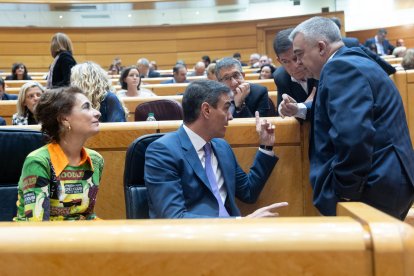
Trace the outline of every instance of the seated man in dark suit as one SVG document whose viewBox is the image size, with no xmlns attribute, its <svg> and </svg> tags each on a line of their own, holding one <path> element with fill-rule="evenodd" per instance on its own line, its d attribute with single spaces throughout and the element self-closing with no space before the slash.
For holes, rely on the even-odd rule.
<svg viewBox="0 0 414 276">
<path fill-rule="evenodd" d="M 187 71 L 186 66 L 180 63 L 177 63 L 173 68 L 173 78 L 169 80 L 161 82 L 161 84 L 183 83 L 188 83 L 187 76 Z"/>
<path fill-rule="evenodd" d="M 234 118 L 243 118 L 254 117 L 255 111 L 259 111 L 260 116 L 264 117 L 268 116 L 269 108 L 270 110 L 269 103 L 268 91 L 266 87 L 260 85 L 247 83 L 244 79 L 244 74 L 240 62 L 234 58 L 226 57 L 217 62 L 215 73 L 218 81 L 229 87 L 232 93 L 231 100 L 232 98 L 232 105 L 230 109 Z"/>
<path fill-rule="evenodd" d="M 150 63 L 148 59 L 144 58 L 140 58 L 137 62 L 137 64 L 136 65 L 141 75 L 141 78 L 154 78 L 162 76 L 160 74 L 160 73 L 150 68 Z"/>
<path fill-rule="evenodd" d="M 236 204 L 235 197 L 246 203 L 255 203 L 278 159 L 272 149 L 275 141 L 274 126 L 265 121 L 261 122 L 258 113 L 256 119 L 256 129 L 259 135 L 259 147 L 253 164 L 248 175 L 241 169 L 229 144 L 223 139 L 228 121 L 233 118 L 229 110 L 231 104 L 230 99 L 230 88 L 216 81 L 206 80 L 191 82 L 185 91 L 182 102 L 184 118 L 184 123 L 177 131 L 169 133 L 150 144 L 146 152 L 145 161 L 145 181 L 148 192 L 149 212 L 151 218 L 209 218 L 237 216 L 242 215 Z M 274 209 L 288 205 L 284 202 L 270 205 L 257 210 L 249 217 L 261 217 L 276 216 Z"/>
<path fill-rule="evenodd" d="M 16 95 L 10 94 L 6 94 L 5 91 L 5 83 L 2 77 L 0 77 L 0 100 L 17 100 L 18 96 Z"/>
<path fill-rule="evenodd" d="M 387 31 L 386 29 L 379 29 L 376 36 L 372 38 L 367 39 L 365 43 L 365 47 L 369 47 L 370 45 L 375 44 L 377 49 L 377 54 L 382 55 L 391 55 L 393 50 L 395 47 L 386 39 Z"/>
<path fill-rule="evenodd" d="M 294 116 L 301 119 L 309 119 L 309 116 L 305 102 L 310 105 L 314 94 L 312 91 L 318 87 L 318 81 L 312 78 L 308 78 L 308 72 L 302 64 L 297 63 L 297 59 L 293 52 L 292 43 L 289 38 L 289 36 L 293 28 L 283 30 L 277 33 L 274 40 L 273 45 L 278 61 L 282 66 L 277 69 L 274 74 L 274 81 L 278 90 L 278 114 L 283 117 L 286 116 Z M 287 95 L 300 105 L 303 105 L 300 112 L 291 113 L 289 108 L 286 109 L 283 101 L 283 97 L 287 98 Z"/>
</svg>

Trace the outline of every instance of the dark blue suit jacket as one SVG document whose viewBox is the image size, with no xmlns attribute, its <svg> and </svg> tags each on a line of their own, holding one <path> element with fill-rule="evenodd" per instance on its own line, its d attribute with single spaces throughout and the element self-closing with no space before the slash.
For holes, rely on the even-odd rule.
<svg viewBox="0 0 414 276">
<path fill-rule="evenodd" d="M 162 82 L 159 84 L 171 84 L 175 83 L 173 79 L 173 78 L 170 79 Z M 183 83 L 189 83 L 189 81 L 187 80 Z"/>
<path fill-rule="evenodd" d="M 2 97 L 2 100 L 16 100 L 18 99 L 18 95 L 10 94 L 6 94 L 5 92 Z"/>
<path fill-rule="evenodd" d="M 150 144 L 146 152 L 145 163 L 145 182 L 148 190 L 149 212 L 151 218 L 188 218 L 219 217 L 219 206 L 210 187 L 207 176 L 195 149 L 182 125 L 177 131 L 168 134 Z M 246 203 L 255 203 L 262 189 L 277 161 L 277 157 L 267 155 L 258 151 L 253 165 L 248 175 L 241 169 L 229 144 L 224 139 L 213 139 L 211 143 L 222 173 L 227 194 L 225 205 L 228 212 L 231 216 L 241 216 L 235 201 L 235 197 Z"/>
<path fill-rule="evenodd" d="M 234 111 L 232 115 L 235 118 L 248 118 L 255 117 L 255 111 L 259 111 L 260 117 L 267 117 L 270 109 L 269 105 L 269 101 L 268 92 L 267 88 L 261 85 L 255 84 L 250 83 L 250 91 L 249 95 L 245 99 L 246 107 L 239 112 Z"/>
<path fill-rule="evenodd" d="M 317 87 L 318 81 L 314 79 L 310 78 L 307 81 L 308 89 L 307 93 L 300 84 L 291 80 L 291 76 L 287 73 L 284 67 L 279 67 L 274 74 L 274 81 L 277 87 L 278 93 L 278 99 L 276 111 L 278 115 L 278 107 L 282 101 L 282 94 L 286 94 L 290 96 L 294 99 L 299 103 L 304 103 L 308 96 L 312 91 L 313 87 Z M 307 114 L 307 118 L 309 118 L 309 111 Z"/>
<path fill-rule="evenodd" d="M 158 72 L 154 70 L 149 70 L 148 75 L 149 78 L 156 78 L 161 76 L 162 75 Z"/>
<path fill-rule="evenodd" d="M 384 49 L 385 54 L 387 55 L 391 55 L 394 48 L 396 48 L 387 40 L 385 38 L 382 44 Z M 374 37 L 366 40 L 364 44 L 365 47 L 369 48 L 370 45 L 375 44 L 375 37 Z"/>
<path fill-rule="evenodd" d="M 358 39 L 354 37 L 342 37 L 342 41 L 344 42 L 345 46 L 350 48 L 353 47 L 359 47 L 360 45 L 360 43 Z"/>
<path fill-rule="evenodd" d="M 314 117 L 311 131 L 310 152 L 310 178 L 314 193 L 314 204 L 323 215 L 336 215 L 336 202 L 346 199 L 365 202 L 396 217 L 403 218 L 412 204 L 414 195 L 414 154 L 409 134 L 402 102 L 399 92 L 392 81 L 382 69 L 359 48 L 352 48 L 342 47 L 322 68 L 317 95 L 314 104 Z"/>
</svg>

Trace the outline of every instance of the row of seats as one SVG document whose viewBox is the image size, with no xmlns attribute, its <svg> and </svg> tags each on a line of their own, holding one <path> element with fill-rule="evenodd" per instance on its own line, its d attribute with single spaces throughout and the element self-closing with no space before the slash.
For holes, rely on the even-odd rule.
<svg viewBox="0 0 414 276">
<path fill-rule="evenodd" d="M 125 97 L 121 99 L 129 111 L 128 121 L 141 121 L 146 119 L 149 112 L 155 113 L 157 120 L 162 120 L 156 116 L 162 116 L 162 118 L 166 118 L 167 114 L 170 109 L 167 110 L 162 107 L 156 105 L 156 103 L 148 103 L 149 102 L 155 101 L 162 102 L 168 102 L 172 101 L 177 102 L 182 102 L 182 95 L 177 95 L 175 96 L 168 96 L 146 97 L 148 98 L 140 97 Z M 16 100 L 12 100 L 8 101 L 0 101 L 0 116 L 4 118 L 9 126 L 11 123 L 12 114 L 16 113 Z M 271 110 L 269 116 L 275 116 L 275 106 L 277 102 L 277 92 L 273 92 L 269 92 L 269 97 L 271 101 L 269 101 L 270 106 Z M 148 102 L 147 107 L 143 109 L 141 108 L 139 113 L 142 113 L 138 115 L 137 110 L 138 106 L 143 104 Z M 171 109 L 174 110 L 175 103 L 170 103 Z M 182 117 L 179 118 L 173 117 L 171 118 L 181 119 Z M 146 113 L 142 115 L 144 110 Z M 145 118 L 143 117 L 145 114 Z"/>
</svg>

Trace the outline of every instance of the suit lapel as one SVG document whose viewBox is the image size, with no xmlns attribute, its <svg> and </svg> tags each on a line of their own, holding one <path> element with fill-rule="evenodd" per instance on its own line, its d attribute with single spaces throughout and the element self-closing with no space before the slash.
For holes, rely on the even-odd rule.
<svg viewBox="0 0 414 276">
<path fill-rule="evenodd" d="M 194 172 L 197 176 L 212 193 L 213 193 L 210 186 L 207 176 L 196 151 L 183 127 L 181 126 L 178 130 L 178 134 L 183 150 L 183 154 L 188 163 L 192 168 Z"/>
</svg>

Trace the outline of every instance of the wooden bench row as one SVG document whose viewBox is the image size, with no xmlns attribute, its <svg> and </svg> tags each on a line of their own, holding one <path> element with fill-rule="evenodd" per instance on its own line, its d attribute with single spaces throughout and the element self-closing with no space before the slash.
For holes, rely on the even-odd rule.
<svg viewBox="0 0 414 276">
<path fill-rule="evenodd" d="M 100 275 L 255 275 L 373 275 L 377 276 L 394 275 L 414 275 L 414 231 L 411 227 L 365 205 L 357 203 L 341 203 L 338 209 L 339 217 L 287 218 L 261 219 L 161 220 L 135 220 L 25 223 L 0 222 L 0 234 L 2 238 L 0 245 L 0 264 L 3 275 L 47 275 L 51 272 L 61 275 L 95 275 L 98 270 Z"/>
<path fill-rule="evenodd" d="M 127 108 L 129 112 L 128 117 L 128 121 L 134 121 L 134 115 L 136 106 L 140 104 L 145 102 L 159 100 L 164 99 L 175 100 L 181 102 L 182 100 L 182 95 L 177 95 L 173 96 L 167 96 L 145 97 L 125 97 L 121 99 Z M 3 117 L 8 125 L 12 125 L 12 116 L 17 110 L 16 108 L 17 100 L 12 100 L 8 101 L 0 101 L 0 116 Z M 269 96 L 272 100 L 276 106 L 277 100 L 277 93 L 278 92 L 274 91 L 269 92 Z"/>
<path fill-rule="evenodd" d="M 179 93 L 183 93 L 188 83 L 168 84 L 160 84 L 159 82 L 162 80 L 167 80 L 171 78 L 154 78 L 157 83 L 147 84 L 143 84 L 142 87 L 152 90 L 155 93 L 160 96 L 165 95 L 173 95 Z M 256 73 L 252 78 L 247 81 L 251 83 L 256 83 L 267 87 L 269 91 L 276 91 L 276 86 L 273 79 L 258 80 L 258 76 L 256 79 Z M 10 94 L 18 94 L 22 85 L 28 81 L 6 81 L 7 89 L 6 87 L 6 92 Z M 118 80 L 113 80 L 113 86 L 116 90 L 120 90 L 121 86 L 118 84 Z M 46 81 L 45 80 L 38 82 L 42 85 L 46 85 Z M 192 80 L 199 79 L 204 79 L 199 77 L 192 77 Z M 144 79 L 147 80 L 152 80 L 150 79 Z"/>
</svg>

